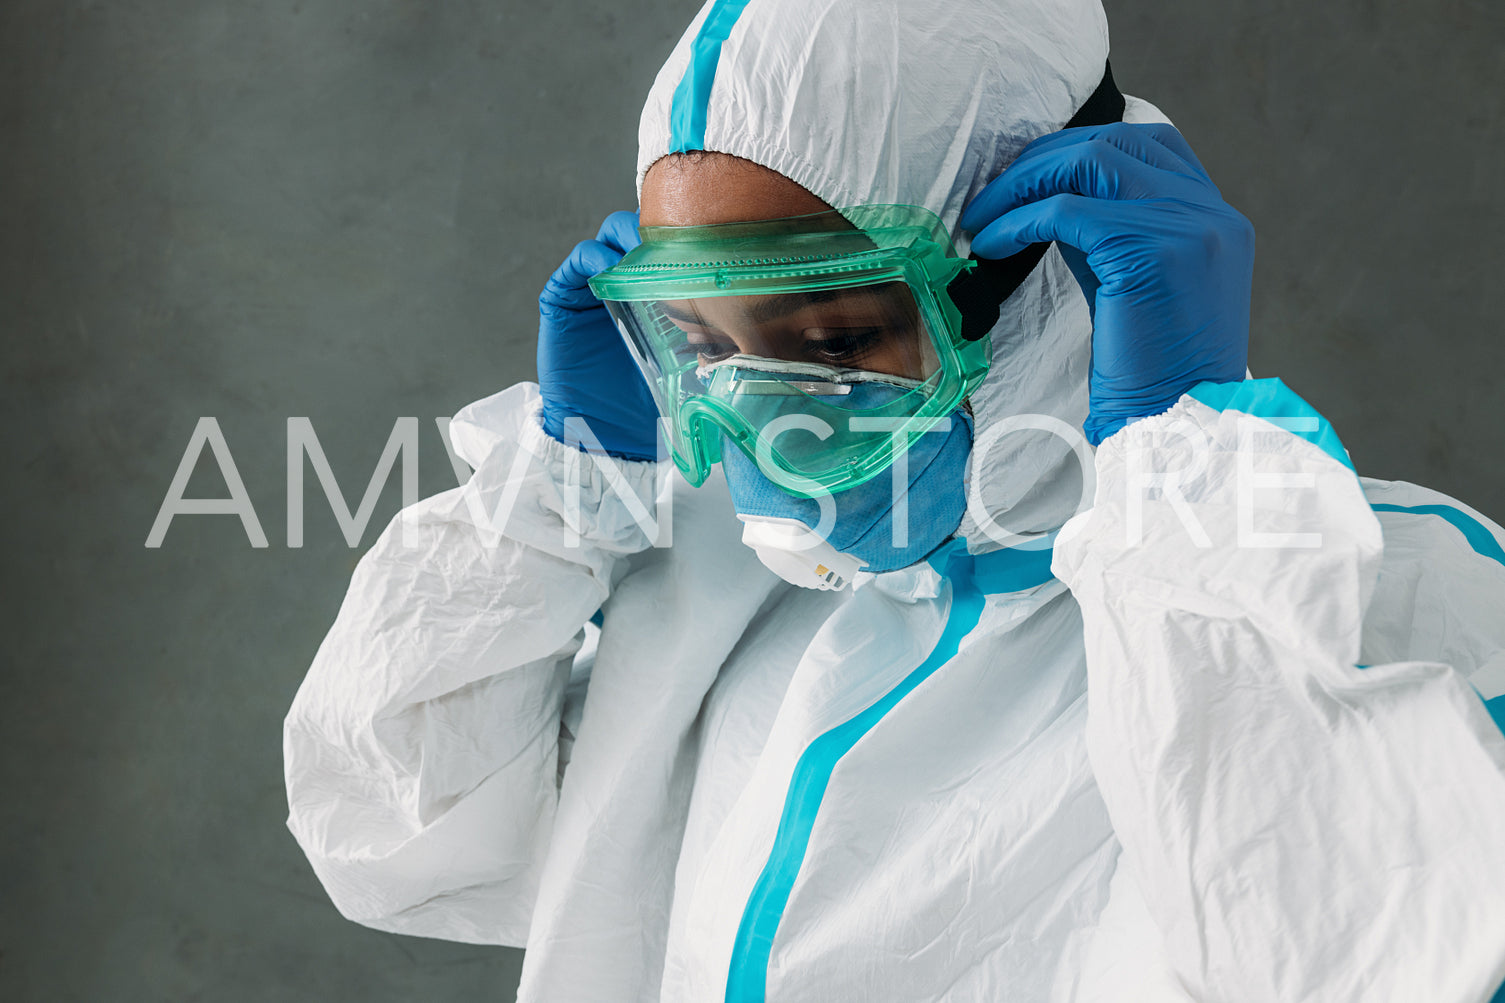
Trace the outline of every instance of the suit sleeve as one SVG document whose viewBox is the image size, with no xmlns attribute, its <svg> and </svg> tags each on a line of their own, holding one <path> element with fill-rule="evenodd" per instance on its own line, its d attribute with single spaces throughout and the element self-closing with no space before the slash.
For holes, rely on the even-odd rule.
<svg viewBox="0 0 1505 1003">
<path fill-rule="evenodd" d="M 1275 379 L 1196 388 L 1168 413 L 1130 424 L 1099 448 L 1094 508 L 1068 523 L 1056 548 L 1055 569 L 1083 608 L 1089 680 L 1088 752 L 1134 882 L 1142 890 L 1172 969 L 1188 996 L 1199 1001 L 1417 1001 L 1483 1003 L 1505 981 L 1505 742 L 1474 688 L 1449 664 L 1409 661 L 1359 667 L 1361 630 L 1382 555 L 1381 530 L 1341 445 L 1324 419 Z M 1505 610 L 1505 576 L 1481 583 Z"/>
<path fill-rule="evenodd" d="M 628 555 L 650 546 L 642 517 L 653 512 L 658 464 L 620 461 L 608 466 L 548 437 L 537 423 L 537 388 L 525 383 L 464 409 L 450 425 L 457 452 L 476 468 L 466 484 L 403 509 L 359 563 L 337 618 L 321 646 L 284 722 L 284 756 L 290 828 L 341 914 L 376 929 L 461 941 L 521 946 L 526 940 L 540 866 L 547 849 L 557 800 L 561 709 L 583 626 L 606 598 Z"/>
</svg>

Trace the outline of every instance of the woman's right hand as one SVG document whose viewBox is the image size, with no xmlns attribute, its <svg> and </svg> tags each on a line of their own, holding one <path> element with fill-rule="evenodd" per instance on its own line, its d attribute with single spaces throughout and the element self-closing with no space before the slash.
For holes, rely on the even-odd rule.
<svg viewBox="0 0 1505 1003">
<path fill-rule="evenodd" d="M 579 243 L 547 282 L 539 298 L 540 313 L 537 364 L 542 406 L 541 422 L 548 435 L 567 442 L 566 418 L 582 418 L 606 452 L 625 459 L 654 460 L 658 457 L 658 408 L 612 317 L 587 286 L 588 279 L 616 263 L 639 242 L 637 212 L 618 211 L 605 218 L 596 239 Z"/>
</svg>

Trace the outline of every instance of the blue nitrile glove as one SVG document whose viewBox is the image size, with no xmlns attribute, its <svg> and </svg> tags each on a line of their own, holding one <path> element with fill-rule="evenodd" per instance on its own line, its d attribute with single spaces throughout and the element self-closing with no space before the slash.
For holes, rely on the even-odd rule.
<svg viewBox="0 0 1505 1003">
<path fill-rule="evenodd" d="M 657 459 L 658 409 L 612 318 L 588 287 L 586 280 L 617 262 L 639 242 L 637 212 L 618 211 L 605 218 L 596 239 L 579 243 L 547 282 L 539 298 L 540 313 L 537 364 L 542 404 L 541 422 L 548 435 L 566 442 L 565 419 L 582 417 L 605 450 L 615 456 L 640 460 Z"/>
<path fill-rule="evenodd" d="M 1006 257 L 1035 242 L 1057 241 L 1094 314 L 1087 437 L 1095 446 L 1134 418 L 1164 412 L 1199 381 L 1228 382 L 1245 378 L 1255 233 L 1247 219 L 1226 203 L 1181 135 L 1170 124 L 1117 124 L 1063 130 L 1035 140 L 969 204 L 960 219 L 960 228 L 976 233 L 971 250 L 982 258 Z"/>
</svg>

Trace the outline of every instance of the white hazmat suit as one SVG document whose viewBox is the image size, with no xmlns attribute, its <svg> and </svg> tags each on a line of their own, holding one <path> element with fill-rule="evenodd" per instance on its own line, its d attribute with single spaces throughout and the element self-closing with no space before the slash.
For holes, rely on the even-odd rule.
<svg viewBox="0 0 1505 1003">
<path fill-rule="evenodd" d="M 830 594 L 799 590 L 774 578 L 745 547 L 723 481 L 692 490 L 664 464 L 592 461 L 541 431 L 536 387 L 522 384 L 465 408 L 450 425 L 455 449 L 476 471 L 466 484 L 404 510 L 365 556 L 285 723 L 289 825 L 342 914 L 379 930 L 526 948 L 522 1001 L 1158 1001 L 1483 1003 L 1505 978 L 1505 742 L 1484 702 L 1505 692 L 1505 532 L 1466 506 L 1418 486 L 1356 478 L 1329 426 L 1277 381 L 1251 381 L 1127 426 L 1093 454 L 1059 434 L 1086 417 L 1090 326 L 1084 298 L 1054 249 L 1002 310 L 988 380 L 974 399 L 973 505 L 956 541 L 935 559 Z M 661 70 L 642 115 L 638 177 L 670 148 L 669 108 L 708 14 L 729 24 L 705 110 L 704 145 L 781 171 L 832 205 L 917 203 L 954 226 L 963 206 L 1033 138 L 1061 127 L 1100 82 L 1109 44 L 1097 0 L 756 0 L 706 5 Z M 1127 121 L 1162 121 L 1154 107 L 1130 97 Z M 648 516 L 669 525 L 673 546 L 653 546 Z"/>
</svg>

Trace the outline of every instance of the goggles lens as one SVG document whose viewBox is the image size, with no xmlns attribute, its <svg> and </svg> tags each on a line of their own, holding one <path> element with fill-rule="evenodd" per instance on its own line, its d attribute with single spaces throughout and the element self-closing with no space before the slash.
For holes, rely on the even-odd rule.
<svg viewBox="0 0 1505 1003">
<path fill-rule="evenodd" d="M 677 351 L 704 366 L 738 355 L 859 370 L 922 381 L 935 366 L 936 355 L 912 294 L 901 281 L 875 285 L 756 296 L 735 296 L 656 301 L 657 310 L 685 335 Z"/>
<path fill-rule="evenodd" d="M 700 483 L 719 459 L 724 438 L 747 453 L 771 480 L 794 493 L 808 495 L 853 487 L 885 470 L 899 451 L 958 406 L 987 370 L 987 344 L 960 340 L 958 315 L 944 287 L 966 265 L 955 255 L 935 216 L 915 207 L 866 207 L 890 226 L 855 229 L 850 218 L 857 210 L 755 224 L 678 228 L 644 228 L 645 241 L 619 264 L 592 279 L 591 287 L 611 312 L 669 422 L 672 457 L 693 483 Z"/>
</svg>

